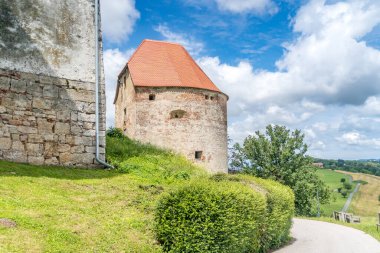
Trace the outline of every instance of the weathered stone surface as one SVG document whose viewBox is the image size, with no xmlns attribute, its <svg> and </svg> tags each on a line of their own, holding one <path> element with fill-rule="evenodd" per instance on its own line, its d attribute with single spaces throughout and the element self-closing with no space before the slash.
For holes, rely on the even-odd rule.
<svg viewBox="0 0 380 253">
<path fill-rule="evenodd" d="M 9 90 L 10 88 L 10 78 L 8 77 L 0 76 L 0 90 Z"/>
<path fill-rule="evenodd" d="M 58 96 L 58 87 L 54 85 L 44 85 L 43 90 L 43 96 L 46 97 L 53 98 L 57 98 Z"/>
<path fill-rule="evenodd" d="M 28 156 L 28 163 L 39 165 L 43 165 L 45 161 L 45 158 L 42 156 Z"/>
<path fill-rule="evenodd" d="M 53 129 L 54 123 L 47 121 L 47 119 L 39 118 L 37 120 L 38 129 L 38 133 L 41 134 L 46 134 L 53 133 Z"/>
<path fill-rule="evenodd" d="M 33 105 L 32 103 L 33 108 L 41 109 L 43 110 L 47 110 L 52 109 L 53 105 L 53 101 L 45 98 L 44 98 L 37 97 L 33 98 Z"/>
<path fill-rule="evenodd" d="M 55 133 L 58 134 L 69 134 L 70 132 L 70 124 L 68 123 L 56 122 L 55 127 Z"/>
<path fill-rule="evenodd" d="M 6 150 L 10 149 L 12 145 L 12 141 L 11 138 L 0 138 L 0 146 L 2 150 Z"/>
<path fill-rule="evenodd" d="M 3 152 L 3 156 L 5 160 L 8 160 L 16 162 L 25 163 L 27 162 L 27 154 L 25 152 L 12 150 L 4 150 Z"/>
<path fill-rule="evenodd" d="M 25 149 L 24 144 L 20 141 L 13 141 L 12 144 L 11 150 L 12 148 L 12 150 L 21 151 L 25 151 Z"/>
<path fill-rule="evenodd" d="M 69 81 L 48 77 L 44 78 L 31 74 L 19 74 L 22 78 L 14 82 L 11 90 L 10 79 L 3 79 L 10 83 L 6 91 L 0 94 L 0 159 L 37 164 L 45 164 L 87 167 L 98 167 L 94 162 L 95 138 L 94 91 L 83 90 L 87 87 L 92 87 L 93 84 L 76 83 L 80 86 L 76 92 L 68 93 L 63 89 L 68 86 Z M 71 95 L 78 96 L 84 95 L 84 99 L 77 101 L 71 99 L 63 99 L 59 96 L 66 92 L 67 98 Z M 105 124 L 101 123 L 101 133 L 105 132 Z M 105 146 L 105 139 L 103 135 L 100 144 Z M 104 156 L 104 148 L 100 150 L 100 155 Z M 101 121 L 105 121 L 105 115 L 101 115 Z M 22 80 L 23 76 L 29 80 Z M 24 92 L 24 83 L 27 87 Z"/>
<path fill-rule="evenodd" d="M 42 155 L 43 151 L 43 144 L 35 143 L 26 143 L 26 149 L 28 153 L 28 154 L 33 155 Z"/>
<path fill-rule="evenodd" d="M 95 97 L 95 92 L 91 91 L 84 90 L 66 89 L 62 89 L 62 87 L 59 91 L 59 94 L 60 98 L 70 100 L 86 102 L 93 102 Z"/>
<path fill-rule="evenodd" d="M 17 93 L 22 93 L 26 92 L 26 82 L 25 80 L 21 80 L 11 79 L 11 86 L 10 90 Z"/>
</svg>

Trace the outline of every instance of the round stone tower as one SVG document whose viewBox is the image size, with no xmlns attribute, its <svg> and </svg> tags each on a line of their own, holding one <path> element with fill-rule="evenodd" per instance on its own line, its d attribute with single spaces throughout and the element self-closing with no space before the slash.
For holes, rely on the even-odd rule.
<svg viewBox="0 0 380 253">
<path fill-rule="evenodd" d="M 184 155 L 189 159 L 205 167 L 212 173 L 227 172 L 227 104 L 228 96 L 221 92 L 204 73 L 181 45 L 167 42 L 144 40 L 119 76 L 119 81 L 115 99 L 116 119 L 115 126 L 124 130 L 125 134 L 131 138 L 145 143 L 149 143 L 176 151 Z"/>
</svg>

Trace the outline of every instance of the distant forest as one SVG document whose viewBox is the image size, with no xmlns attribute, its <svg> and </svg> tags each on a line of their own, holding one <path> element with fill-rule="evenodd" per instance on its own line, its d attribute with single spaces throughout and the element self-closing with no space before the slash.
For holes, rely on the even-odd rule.
<svg viewBox="0 0 380 253">
<path fill-rule="evenodd" d="M 324 168 L 336 170 L 340 170 L 352 172 L 357 172 L 374 175 L 379 176 L 380 176 L 380 159 L 355 160 L 344 160 L 340 159 L 336 160 L 324 159 L 314 158 L 314 162 L 317 163 L 323 163 L 324 167 Z"/>
</svg>

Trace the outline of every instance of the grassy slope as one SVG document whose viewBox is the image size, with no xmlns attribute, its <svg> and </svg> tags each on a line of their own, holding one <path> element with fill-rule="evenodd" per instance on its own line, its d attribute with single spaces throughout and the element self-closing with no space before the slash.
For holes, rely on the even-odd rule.
<svg viewBox="0 0 380 253">
<path fill-rule="evenodd" d="M 71 169 L 56 167 L 47 167 L 18 164 L 0 161 L 0 218 L 9 218 L 17 222 L 17 228 L 6 229 L 0 227 L 0 252 L 143 252 L 161 252 L 160 248 L 156 243 L 152 230 L 153 226 L 153 210 L 160 193 L 173 189 L 189 178 L 203 177 L 204 172 L 190 163 L 184 158 L 156 148 L 137 144 L 132 142 L 122 142 L 109 138 L 107 151 L 111 156 L 111 160 L 119 159 L 124 161 L 123 166 L 128 169 L 129 174 L 122 174 L 111 171 L 99 170 Z"/>
<path fill-rule="evenodd" d="M 317 171 L 317 175 L 329 186 L 331 190 L 334 190 L 332 194 L 332 199 L 329 204 L 325 204 L 321 206 L 322 215 L 325 216 L 331 216 L 334 210 L 335 211 L 341 211 L 348 197 L 344 198 L 336 189 L 340 187 L 342 187 L 342 183 L 340 182 L 341 178 L 345 178 L 348 183 L 350 180 L 348 175 L 346 175 L 336 172 L 332 170 L 324 169 L 320 169 L 318 170 Z M 354 189 L 355 185 L 353 185 L 353 189 L 350 192 Z"/>
<path fill-rule="evenodd" d="M 353 176 L 353 180 L 363 180 L 368 182 L 368 184 L 360 187 L 359 194 L 355 195 L 349 211 L 361 217 L 361 224 L 352 224 L 340 222 L 328 217 L 314 218 L 316 219 L 330 222 L 352 227 L 364 231 L 380 241 L 380 232 L 376 231 L 376 224 L 379 220 L 375 214 L 380 211 L 379 202 L 373 201 L 377 199 L 376 195 L 380 190 L 380 178 L 371 175 L 350 173 L 344 171 L 318 170 L 317 173 L 324 182 L 332 189 L 336 189 L 341 186 L 340 181 L 341 177 L 346 177 L 346 182 L 349 176 Z M 335 210 L 341 210 L 347 198 L 342 198 L 339 193 L 335 192 L 334 195 L 337 196 L 337 201 L 321 206 L 326 215 L 331 213 Z"/>
</svg>

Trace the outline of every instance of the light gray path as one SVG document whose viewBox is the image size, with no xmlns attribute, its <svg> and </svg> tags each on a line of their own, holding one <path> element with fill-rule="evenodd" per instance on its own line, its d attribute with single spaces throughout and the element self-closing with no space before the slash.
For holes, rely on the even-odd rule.
<svg viewBox="0 0 380 253">
<path fill-rule="evenodd" d="M 355 188 L 354 191 L 351 192 L 342 210 L 342 212 L 347 212 L 348 209 L 354 195 L 359 189 L 360 185 L 360 183 L 358 183 Z"/>
<path fill-rule="evenodd" d="M 293 219 L 293 226 L 291 231 L 293 239 L 295 237 L 295 242 L 276 251 L 273 253 L 380 253 L 380 244 L 377 240 L 361 231 L 348 227 L 331 223 L 311 220 L 299 219 Z"/>
</svg>

